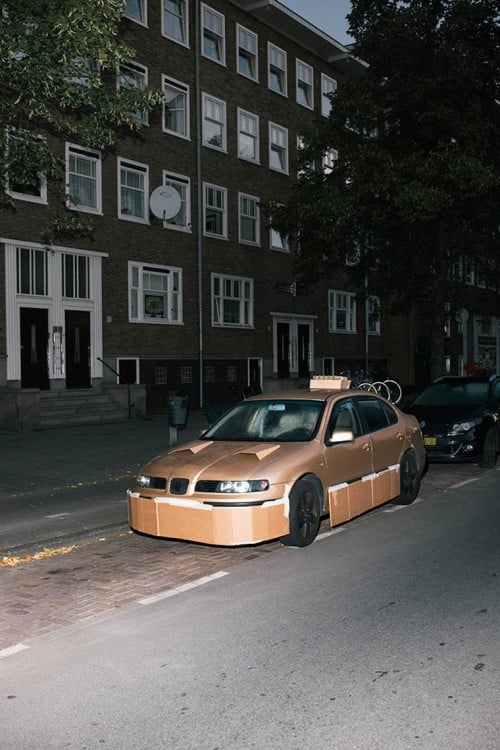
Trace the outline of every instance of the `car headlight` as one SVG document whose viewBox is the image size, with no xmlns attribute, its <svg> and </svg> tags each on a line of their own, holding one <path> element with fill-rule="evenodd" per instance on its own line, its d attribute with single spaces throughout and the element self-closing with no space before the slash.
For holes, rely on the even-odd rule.
<svg viewBox="0 0 500 750">
<path fill-rule="evenodd" d="M 150 487 L 151 477 L 142 475 L 138 475 L 135 480 L 135 484 L 140 487 L 146 487 L 146 488 Z"/>
<path fill-rule="evenodd" d="M 452 425 L 447 434 L 450 436 L 455 436 L 464 434 L 468 432 L 473 429 L 476 425 L 478 421 L 472 420 L 461 422 Z"/>
<path fill-rule="evenodd" d="M 215 491 L 223 493 L 234 493 L 241 494 L 253 492 L 259 492 L 268 490 L 270 485 L 268 480 L 262 480 L 240 481 L 220 481 Z"/>
</svg>

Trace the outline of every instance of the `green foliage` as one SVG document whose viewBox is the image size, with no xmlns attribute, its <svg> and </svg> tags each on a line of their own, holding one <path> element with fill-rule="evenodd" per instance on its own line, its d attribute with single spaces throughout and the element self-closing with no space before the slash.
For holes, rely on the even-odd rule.
<svg viewBox="0 0 500 750">
<path fill-rule="evenodd" d="M 363 262 L 354 270 L 362 279 L 366 269 L 373 271 L 370 288 L 408 303 L 423 292 L 444 291 L 453 263 L 464 256 L 474 261 L 485 260 L 492 273 L 498 273 L 499 138 L 498 51 L 499 47 L 498 10 L 495 0 L 352 0 L 350 31 L 357 41 L 353 55 L 369 63 L 364 77 L 342 81 L 333 97 L 330 118 L 321 118 L 305 136 L 306 148 L 298 154 L 298 166 L 304 170 L 285 207 L 271 206 L 272 222 L 279 231 L 299 239 L 297 265 L 306 278 L 330 277 L 343 266 L 346 253 L 359 246 Z M 312 160 L 321 165 L 323 154 L 333 147 L 340 154 L 333 170 L 324 175 L 306 168 Z"/>
<path fill-rule="evenodd" d="M 0 54 L 0 119 L 2 125 L 0 139 L 0 172 L 9 175 L 10 182 L 26 185 L 38 175 L 44 175 L 54 182 L 59 180 L 62 204 L 64 189 L 62 178 L 64 171 L 60 152 L 54 149 L 54 142 L 67 139 L 85 146 L 105 150 L 111 147 L 122 134 L 140 129 L 143 125 L 133 112 L 149 112 L 162 101 L 162 93 L 152 87 L 117 90 L 117 73 L 120 63 L 134 59 L 134 50 L 119 39 L 119 29 L 125 4 L 124 0 L 94 0 L 87 2 L 76 0 L 5 0 L 2 4 Z M 0 184 L 0 206 L 9 202 L 3 179 Z M 7 132 L 16 134 L 14 140 L 8 138 Z"/>
</svg>

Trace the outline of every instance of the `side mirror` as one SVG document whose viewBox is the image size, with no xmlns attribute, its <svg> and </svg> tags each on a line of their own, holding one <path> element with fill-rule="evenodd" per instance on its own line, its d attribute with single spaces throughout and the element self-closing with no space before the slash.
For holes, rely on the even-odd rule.
<svg viewBox="0 0 500 750">
<path fill-rule="evenodd" d="M 334 444 L 350 442 L 354 442 L 354 432 L 347 430 L 341 430 L 333 432 L 329 439 L 330 444 Z"/>
</svg>

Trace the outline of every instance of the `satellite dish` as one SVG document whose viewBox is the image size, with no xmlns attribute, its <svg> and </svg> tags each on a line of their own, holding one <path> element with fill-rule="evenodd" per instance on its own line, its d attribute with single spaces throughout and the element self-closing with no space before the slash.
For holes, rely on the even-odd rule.
<svg viewBox="0 0 500 750">
<path fill-rule="evenodd" d="M 181 197 L 178 191 L 174 188 L 168 185 L 162 185 L 154 189 L 150 196 L 150 208 L 154 216 L 165 221 L 173 218 L 179 213 L 182 203 Z"/>
</svg>

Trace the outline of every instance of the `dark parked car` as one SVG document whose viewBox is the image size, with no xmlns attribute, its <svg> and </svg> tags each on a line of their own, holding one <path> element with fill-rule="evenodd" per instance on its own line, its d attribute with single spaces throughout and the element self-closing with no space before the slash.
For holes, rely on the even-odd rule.
<svg viewBox="0 0 500 750">
<path fill-rule="evenodd" d="M 440 378 L 420 393 L 406 410 L 418 418 L 424 438 L 424 444 L 430 461 L 476 461 L 485 468 L 494 468 L 500 448 L 500 376 L 482 377 L 462 377 L 451 376 Z"/>
</svg>

